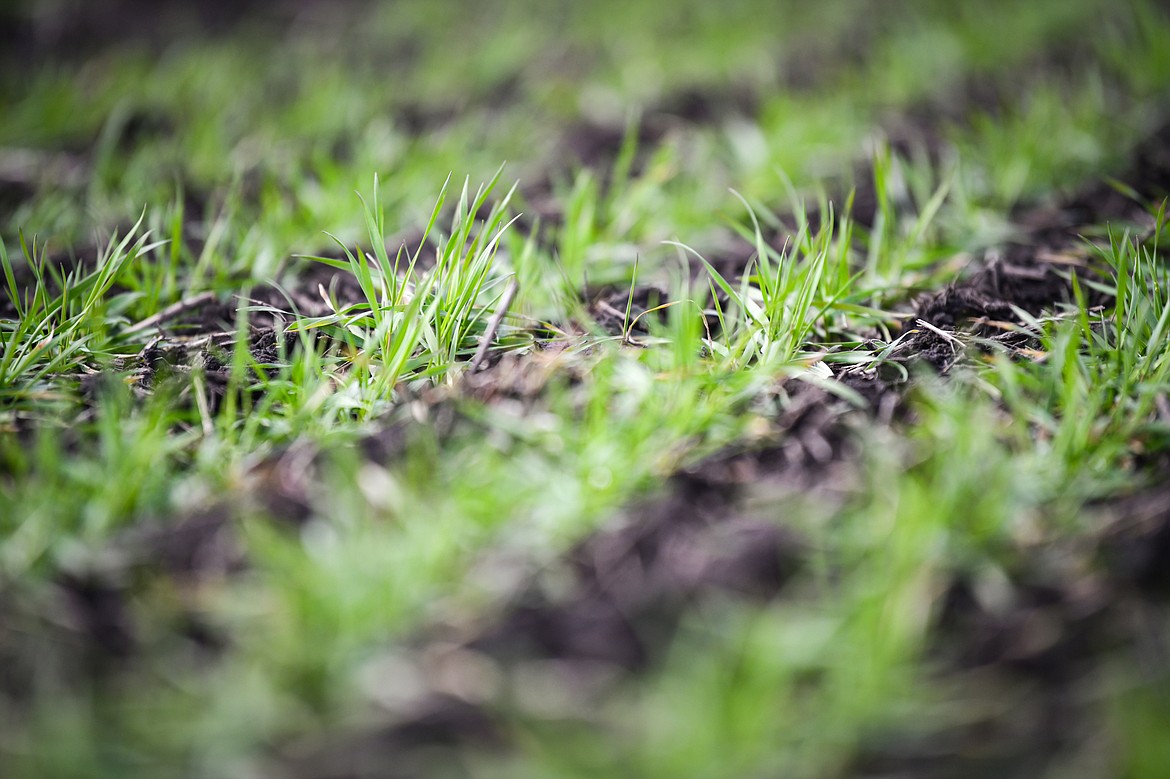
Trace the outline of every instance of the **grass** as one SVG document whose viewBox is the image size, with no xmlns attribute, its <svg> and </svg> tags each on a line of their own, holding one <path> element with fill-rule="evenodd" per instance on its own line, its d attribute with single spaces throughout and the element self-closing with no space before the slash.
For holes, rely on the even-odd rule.
<svg viewBox="0 0 1170 779">
<path fill-rule="evenodd" d="M 31 275 L 31 284 L 18 285 L 7 251 L 0 250 L 0 260 L 8 286 L 8 295 L 15 317 L 6 322 L 3 356 L 0 360 L 0 376 L 5 395 L 14 403 L 53 394 L 52 377 L 76 372 L 93 361 L 110 360 L 118 344 L 105 332 L 136 295 L 125 295 L 114 307 L 108 307 L 106 298 L 124 266 L 159 247 L 145 235 L 135 241 L 134 236 L 141 224 L 141 219 L 121 241 L 116 235 L 96 260 L 96 267 L 88 273 L 76 271 L 66 273 L 47 261 L 45 250 L 34 241 L 29 246 L 21 235 L 21 247 L 27 261 L 26 267 Z"/>
<path fill-rule="evenodd" d="M 850 5 L 739 2 L 723 10 L 602 2 L 551 13 L 531 2 L 475 10 L 422 2 L 329 11 L 322 31 L 274 16 L 215 37 L 186 34 L 159 50 L 143 41 L 95 43 L 92 57 L 61 51 L 5 69 L 0 145 L 0 760 L 12 776 L 307 776 L 367 760 L 363 776 L 387 776 L 376 739 L 438 690 L 480 707 L 508 737 L 501 751 L 468 746 L 423 753 L 419 776 L 855 776 L 900 754 L 967 755 L 976 773 L 1002 758 L 962 739 L 979 726 L 1029 729 L 1031 707 L 1052 697 L 1001 657 L 973 671 L 955 658 L 984 634 L 954 628 L 953 601 L 966 591 L 985 633 L 1017 617 L 1063 648 L 1074 618 L 1029 601 L 1039 589 L 1065 604 L 1100 585 L 1122 602 L 1060 690 L 1093 740 L 1044 757 L 1004 736 L 1004 753 L 1039 775 L 1164 776 L 1165 661 L 1133 662 L 1152 651 L 1130 611 L 1160 625 L 1162 606 L 1109 563 L 1111 538 L 1129 527 L 1130 501 L 1161 494 L 1170 424 L 1165 204 L 1130 180 L 1118 185 L 1141 204 L 1064 230 L 1072 244 L 1054 244 L 1026 221 L 1128 171 L 1136 147 L 1170 112 L 1164 13 L 1151 2 L 996 2 L 977 12 L 945 2 L 895 3 L 860 16 Z M 761 601 L 711 587 L 687 595 L 676 630 L 639 674 L 535 656 L 509 661 L 459 643 L 498 621 L 518 599 L 573 600 L 589 541 L 671 495 L 729 453 L 746 453 L 754 478 L 720 494 L 719 512 L 782 527 L 799 539 L 801 564 L 777 595 Z M 1001 253 L 1026 266 L 1044 253 L 1059 255 L 1068 299 L 982 323 L 919 321 L 915 299 L 973 277 Z M 954 357 L 944 377 L 910 357 L 933 337 Z M 0 13 L 0 24 L 37 24 L 28 3 Z"/>
</svg>

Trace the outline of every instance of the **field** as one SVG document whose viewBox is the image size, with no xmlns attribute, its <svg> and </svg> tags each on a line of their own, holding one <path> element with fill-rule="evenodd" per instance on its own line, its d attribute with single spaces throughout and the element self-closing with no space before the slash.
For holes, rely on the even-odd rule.
<svg viewBox="0 0 1170 779">
<path fill-rule="evenodd" d="M 1170 8 L 1154 0 L 640 1 L 457 0 L 230 2 L 13 0 L 0 8 L 0 777 L 236 779 L 878 777 L 1170 777 L 1170 228 Z"/>
</svg>

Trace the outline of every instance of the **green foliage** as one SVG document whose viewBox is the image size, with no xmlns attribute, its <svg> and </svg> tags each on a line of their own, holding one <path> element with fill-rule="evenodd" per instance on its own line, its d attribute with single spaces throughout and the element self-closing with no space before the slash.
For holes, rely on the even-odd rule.
<svg viewBox="0 0 1170 779">
<path fill-rule="evenodd" d="M 794 529 L 805 562 L 777 599 L 763 604 L 708 592 L 694 596 L 665 658 L 641 678 L 603 678 L 597 697 L 477 697 L 513 738 L 513 750 L 473 768 L 479 776 L 828 776 L 844 774 L 869 745 L 908 736 L 928 741 L 965 718 L 935 646 L 946 586 L 960 577 L 995 595 L 1036 559 L 1094 546 L 1101 528 L 1094 502 L 1149 486 L 1170 442 L 1170 300 L 1164 205 L 1151 207 L 1154 224 L 1085 225 L 1090 258 L 1070 273 L 1070 305 L 1019 318 L 1009 340 L 940 331 L 957 353 L 948 377 L 931 377 L 903 353 L 923 326 L 906 320 L 916 294 L 953 283 L 1009 240 L 1031 240 L 1020 214 L 1121 172 L 1134 144 L 1167 117 L 1167 16 L 1151 1 L 891 2 L 868 14 L 845 2 L 595 3 L 552 8 L 535 0 L 472 8 L 445 0 L 324 9 L 337 26 L 268 24 L 152 51 L 115 47 L 45 66 L 29 61 L 2 74 L 0 316 L 0 658 L 11 671 L 0 685 L 0 763 L 15 776 L 272 775 L 321 742 L 349 743 L 403 715 L 413 684 L 440 678 L 444 651 L 416 653 L 420 636 L 472 633 L 535 582 L 555 597 L 574 577 L 565 553 L 711 454 L 744 451 L 799 458 L 803 429 L 831 418 L 832 489 L 737 483 L 727 508 Z M 1100 664 L 1119 685 L 1093 692 L 1120 775 L 1158 776 L 1167 718 L 1157 685 L 1112 657 Z M 184 552 L 239 555 L 177 573 L 146 541 L 204 528 L 216 541 Z M 130 624 L 135 654 L 113 673 L 91 677 L 90 633 L 117 629 Z M 216 303 L 214 340 L 199 340 L 151 318 L 204 296 Z M 291 302 L 324 295 L 322 316 L 236 303 L 258 282 L 280 282 Z M 309 288 L 291 257 L 308 257 L 352 278 L 361 299 Z M 899 408 L 872 407 L 841 372 L 865 368 L 878 394 L 893 375 Z M 555 679 L 555 663 L 505 670 L 459 646 L 488 678 Z M 115 602 L 115 619 L 79 611 L 78 577 Z M 273 318 L 274 361 L 253 353 L 259 318 Z M 26 2 L 16 17 L 32 29 L 57 11 Z M 518 183 L 503 191 L 501 159 Z M 351 192 L 374 182 L 356 209 Z"/>
<path fill-rule="evenodd" d="M 1014 413 L 1034 424 L 1048 463 L 1059 464 L 1061 477 L 1051 486 L 1058 494 L 1067 490 L 1090 494 L 1117 485 L 1128 478 L 1116 470 L 1116 463 L 1145 441 L 1154 445 L 1165 436 L 1154 405 L 1170 388 L 1170 361 L 1167 356 L 1170 303 L 1166 296 L 1167 275 L 1155 247 L 1125 236 L 1112 236 L 1108 247 L 1100 252 L 1112 276 L 1110 284 L 1087 282 L 1089 287 L 1109 296 L 1111 305 L 1090 309 L 1082 286 L 1076 285 L 1078 308 L 1064 316 L 1031 321 L 1031 334 L 1039 340 L 1036 365 L 1023 364 L 1006 357 L 996 360 L 996 371 L 991 376 L 995 392 Z M 1157 224 L 1163 223 L 1165 209 L 1160 209 Z"/>
<path fill-rule="evenodd" d="M 3 339 L 0 354 L 0 398 L 8 409 L 21 402 L 54 395 L 52 379 L 61 374 L 76 374 L 83 368 L 93 369 L 112 358 L 118 345 L 116 327 L 121 309 L 129 301 L 124 297 L 110 305 L 106 298 L 125 267 L 161 245 L 149 242 L 149 234 L 134 239 L 142 220 L 121 239 L 113 237 L 91 270 L 80 267 L 66 271 L 49 261 L 45 248 L 27 244 L 21 235 L 21 246 L 32 281 L 31 288 L 19 286 L 7 251 L 0 244 L 0 260 L 7 285 L 8 300 L 15 317 L 0 319 L 0 333 Z"/>
<path fill-rule="evenodd" d="M 351 344 L 354 351 L 342 384 L 355 390 L 352 408 L 368 415 L 390 396 L 400 381 L 422 375 L 434 378 L 448 374 L 459 361 L 469 358 L 475 349 L 476 336 L 484 336 L 485 319 L 499 298 L 490 294 L 503 278 L 492 263 L 509 222 L 504 222 L 512 192 L 493 205 L 487 219 L 477 226 L 476 215 L 484 208 L 500 174 L 471 197 L 466 181 L 458 201 L 449 234 L 437 237 L 433 265 L 423 272 L 418 263 L 446 200 L 446 184 L 441 191 L 419 244 L 412 255 L 401 246 L 392 262 L 386 247 L 384 217 L 376 192 L 371 206 L 364 209 L 373 258 L 360 249 L 351 250 L 338 241 L 346 256 L 345 262 L 317 256 L 311 259 L 352 272 L 367 300 L 341 308 L 333 302 L 334 314 L 315 318 L 301 318 L 289 328 L 292 333 L 322 329 Z"/>
</svg>

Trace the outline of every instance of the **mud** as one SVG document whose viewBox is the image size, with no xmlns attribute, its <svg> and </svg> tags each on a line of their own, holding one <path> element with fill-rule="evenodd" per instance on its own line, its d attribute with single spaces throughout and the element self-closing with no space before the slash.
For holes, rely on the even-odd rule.
<svg viewBox="0 0 1170 779">
<path fill-rule="evenodd" d="M 1111 579 L 1121 582 L 1127 587 L 1144 596 L 1164 603 L 1170 601 L 1170 489 L 1163 483 L 1162 483 L 1099 508 L 1112 518 L 1102 539 L 1101 563 Z M 1156 472 L 1170 474 L 1170 468 L 1164 464 Z"/>
<path fill-rule="evenodd" d="M 653 660 L 660 658 L 688 604 L 702 593 L 717 590 L 731 591 L 745 597 L 768 598 L 775 596 L 801 564 L 800 542 L 777 524 L 733 516 L 727 497 L 696 476 L 680 476 L 668 485 L 668 496 L 631 512 L 626 524 L 588 539 L 569 554 L 566 564 L 573 578 L 572 595 L 564 601 L 550 596 L 535 582 L 500 622 L 470 644 L 471 648 L 503 661 L 538 658 L 613 665 L 628 670 L 644 670 Z"/>
<path fill-rule="evenodd" d="M 393 725 L 322 745 L 316 743 L 296 744 L 283 750 L 277 757 L 280 768 L 276 775 L 290 779 L 364 779 L 375 776 L 381 779 L 412 779 L 429 775 L 458 777 L 469 775 L 468 762 L 453 747 L 472 747 L 481 752 L 500 752 L 507 744 L 499 724 L 474 705 L 451 695 L 435 695 L 419 707 L 419 713 L 410 722 Z"/>
<path fill-rule="evenodd" d="M 356 14 L 366 0 L 294 0 L 290 2 L 271 2 L 267 0 L 207 0 L 196 4 L 175 0 L 108 0 L 100 4 L 64 4 L 59 8 L 39 8 L 36 0 L 15 0 L 0 8 L 0 40 L 3 45 L 3 59 L 12 67 L 22 68 L 47 61 L 76 62 L 110 47 L 137 47 L 160 52 L 177 41 L 194 38 L 219 36 L 249 24 L 259 33 L 274 35 L 286 30 L 305 14 L 312 14 L 315 9 L 344 5 L 349 14 Z"/>
</svg>

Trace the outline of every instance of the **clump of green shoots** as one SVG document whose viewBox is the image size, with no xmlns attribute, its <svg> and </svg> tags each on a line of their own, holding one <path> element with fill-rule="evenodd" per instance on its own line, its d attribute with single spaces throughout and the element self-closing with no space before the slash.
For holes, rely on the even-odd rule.
<svg viewBox="0 0 1170 779">
<path fill-rule="evenodd" d="M 877 202 L 873 223 L 867 236 L 862 285 L 873 292 L 875 303 L 885 302 L 901 293 L 910 281 L 908 274 L 924 270 L 940 259 L 937 250 L 932 251 L 930 242 L 926 240 L 951 190 L 955 177 L 954 170 L 942 177 L 933 190 L 911 191 L 908 166 L 883 142 L 872 156 L 874 190 Z M 933 179 L 931 167 L 923 160 L 913 166 Z M 914 201 L 919 204 L 916 213 L 912 207 Z"/>
<path fill-rule="evenodd" d="M 848 218 L 836 219 L 830 208 L 828 218 L 814 232 L 802 210 L 797 212 L 799 224 L 795 234 L 780 248 L 769 245 L 753 208 L 745 201 L 752 224 L 751 231 L 743 230 L 743 236 L 754 244 L 755 252 L 737 287 L 696 251 L 681 243 L 671 243 L 693 254 L 702 262 L 711 280 L 714 311 L 722 336 L 721 340 L 708 339 L 707 346 L 731 367 L 757 362 L 783 364 L 820 358 L 820 354 L 810 350 L 811 343 L 829 338 L 827 320 L 834 314 L 864 314 L 864 308 L 852 304 L 845 299 L 850 284 L 848 240 L 838 240 L 838 231 L 848 235 L 850 227 Z M 720 303 L 720 292 L 726 302 Z"/>
<path fill-rule="evenodd" d="M 20 236 L 21 249 L 33 278 L 31 286 L 22 289 L 4 244 L 0 241 L 0 258 L 13 318 L 0 318 L 0 399 L 5 405 L 49 397 L 55 393 L 52 378 L 77 373 L 113 356 L 117 341 L 115 325 L 122 312 L 106 298 L 123 269 L 135 259 L 154 250 L 164 242 L 151 243 L 149 232 L 134 239 L 142 223 L 142 218 L 121 238 L 113 236 L 90 270 L 80 266 L 66 273 L 50 260 L 45 248 Z M 123 304 L 130 302 L 127 296 L 118 299 Z"/>
<path fill-rule="evenodd" d="M 1109 268 L 1112 281 L 1106 284 L 1072 278 L 1077 308 L 1072 315 L 1036 319 L 1019 312 L 1028 323 L 1027 329 L 1039 338 L 1039 347 L 1031 352 L 1036 362 L 1023 364 L 1006 358 L 997 361 L 992 388 L 1015 413 L 1029 420 L 1064 471 L 1062 488 L 1075 484 L 1084 489 L 1106 489 L 1123 475 L 1112 466 L 1153 430 L 1150 421 L 1170 390 L 1170 279 L 1157 253 L 1156 237 L 1165 221 L 1165 204 L 1157 212 L 1154 246 L 1126 236 L 1111 235 L 1109 245 L 1097 251 Z M 1084 290 L 1088 286 L 1115 298 L 1111 306 L 1091 308 Z"/>
<path fill-rule="evenodd" d="M 435 261 L 428 267 L 423 255 L 447 200 L 449 180 L 443 186 L 418 245 L 412 254 L 402 245 L 392 260 L 386 247 L 386 228 L 375 181 L 375 193 L 369 205 L 362 198 L 367 232 L 374 256 L 359 249 L 351 250 L 338 240 L 346 259 L 311 258 L 354 274 L 366 300 L 343 307 L 331 301 L 335 313 L 324 317 L 299 319 L 290 329 L 297 331 L 325 328 L 350 345 L 349 371 L 341 381 L 358 392 L 358 405 L 369 412 L 372 403 L 391 398 L 398 382 L 409 378 L 450 376 L 456 365 L 476 351 L 477 337 L 485 335 L 486 322 L 503 292 L 500 284 L 506 279 L 493 264 L 501 239 L 512 222 L 507 220 L 508 205 L 516 187 L 491 206 L 487 218 L 477 221 L 499 179 L 499 174 L 472 194 L 466 180 L 459 197 L 449 234 L 434 239 Z"/>
</svg>

